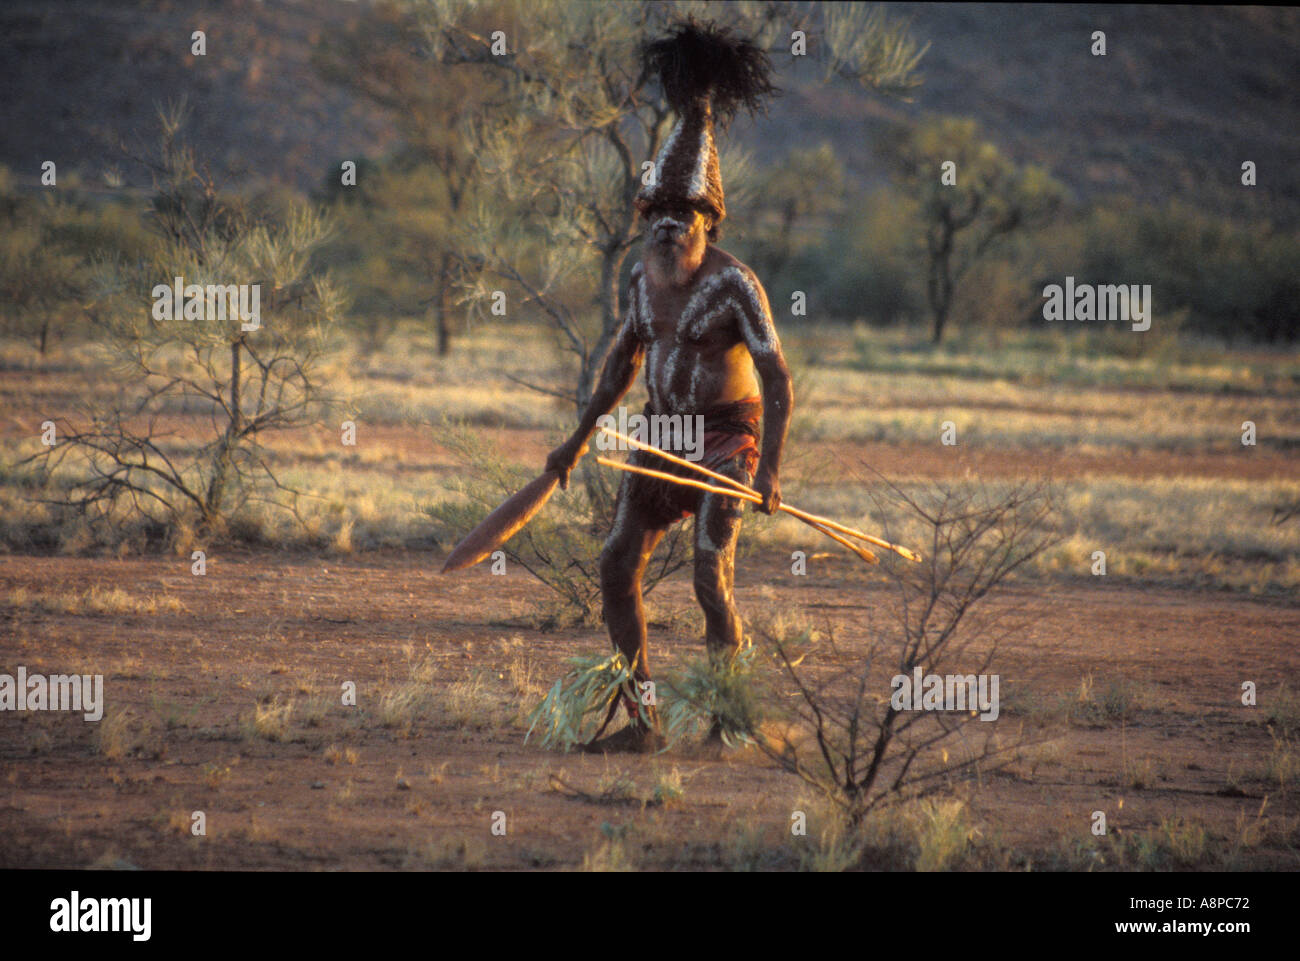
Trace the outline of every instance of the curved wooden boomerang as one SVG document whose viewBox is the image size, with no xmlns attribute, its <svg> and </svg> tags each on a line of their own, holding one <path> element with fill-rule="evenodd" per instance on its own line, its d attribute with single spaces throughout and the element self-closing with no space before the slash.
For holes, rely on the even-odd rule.
<svg viewBox="0 0 1300 961">
<path fill-rule="evenodd" d="M 922 559 L 920 555 L 910 550 L 821 516 L 806 512 L 782 503 L 777 508 L 834 537 L 832 530 L 892 551 L 909 560 L 920 563 Z M 645 451 L 656 454 L 671 462 L 687 467 L 727 484 L 751 497 L 744 499 L 761 499 L 755 491 L 740 482 L 690 461 L 668 453 L 660 449 L 606 427 L 599 427 L 601 431 Z M 685 482 L 689 486 L 698 486 L 698 482 L 690 482 L 676 475 L 664 474 L 662 479 Z M 621 468 L 625 465 L 598 457 L 598 462 Z M 872 554 L 870 563 L 876 563 L 876 558 Z M 716 493 L 730 493 L 712 488 Z M 852 548 L 856 551 L 856 545 L 845 545 Z"/>
<path fill-rule="evenodd" d="M 545 504 L 559 484 L 559 475 L 551 470 L 542 474 L 500 505 L 458 544 L 445 561 L 442 573 L 464 569 L 482 561 L 528 523 Z"/>
</svg>

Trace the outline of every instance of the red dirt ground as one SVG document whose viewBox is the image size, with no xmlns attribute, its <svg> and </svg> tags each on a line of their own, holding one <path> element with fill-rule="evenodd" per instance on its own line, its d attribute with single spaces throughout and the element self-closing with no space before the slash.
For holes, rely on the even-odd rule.
<svg viewBox="0 0 1300 961">
<path fill-rule="evenodd" d="M 789 837 L 790 812 L 807 791 L 752 749 L 709 760 L 684 746 L 658 758 L 561 754 L 524 744 L 521 728 L 494 720 L 522 697 L 504 673 L 511 658 L 532 660 L 541 687 L 563 674 L 566 655 L 606 650 L 598 627 L 543 633 L 520 624 L 543 588 L 520 570 L 494 577 L 483 566 L 449 577 L 436 574 L 441 557 L 402 550 L 333 558 L 241 552 L 211 555 L 206 577 L 192 577 L 186 558 L 0 557 L 0 597 L 18 589 L 60 595 L 122 586 L 132 597 L 176 597 L 180 611 L 68 615 L 15 604 L 0 612 L 0 670 L 103 672 L 109 712 L 127 707 L 155 721 L 139 748 L 114 761 L 96 751 L 93 725 L 71 716 L 11 714 L 0 720 L 0 867 L 79 867 L 128 863 L 146 868 L 574 868 L 609 836 L 622 837 L 637 866 L 706 868 L 795 863 L 808 838 Z M 1105 810 L 1113 832 L 1148 830 L 1170 815 L 1194 818 L 1219 844 L 1230 845 L 1268 797 L 1266 841 L 1247 850 L 1241 867 L 1294 869 L 1297 799 L 1258 774 L 1273 745 L 1258 708 L 1240 706 L 1240 682 L 1255 679 L 1264 701 L 1280 680 L 1300 677 L 1300 610 L 1270 601 L 1091 580 L 1011 587 L 993 606 L 1038 610 L 1002 643 L 997 662 L 1005 698 L 1076 691 L 1085 675 L 1140 684 L 1143 704 L 1126 722 L 1093 727 L 1045 719 L 1061 748 L 964 789 L 985 844 L 1004 852 L 1007 867 L 1043 866 L 1041 852 L 1073 839 L 1087 841 L 1090 812 Z M 737 576 L 741 611 L 799 609 L 832 628 L 841 655 L 861 646 L 863 616 L 887 600 L 884 583 L 836 555 L 813 563 L 806 578 L 791 577 L 783 559 L 756 557 Z M 373 712 L 383 683 L 405 677 L 408 647 L 435 659 L 435 707 L 408 730 L 381 727 Z M 309 690 L 330 700 L 313 727 L 295 719 L 284 742 L 245 737 L 238 721 L 266 696 L 306 697 Z M 483 679 L 482 719 L 456 724 L 438 711 L 453 682 L 476 675 Z M 661 614 L 652 630 L 652 661 L 657 673 L 700 651 L 700 641 L 666 627 Z M 644 805 L 609 788 L 623 774 L 642 796 L 674 765 L 681 772 L 685 795 L 670 806 Z M 692 602 L 688 581 L 675 580 L 652 595 L 658 611 L 687 610 Z M 345 679 L 357 682 L 359 707 L 342 707 L 337 692 Z M 207 837 L 190 835 L 190 813 L 206 812 Z M 1001 724 L 1011 733 L 1027 713 L 1005 706 Z M 494 810 L 507 814 L 506 837 L 489 833 Z M 1147 784 L 1137 787 L 1125 765 L 1146 764 Z M 330 745 L 355 751 L 352 761 L 326 757 Z"/>
</svg>

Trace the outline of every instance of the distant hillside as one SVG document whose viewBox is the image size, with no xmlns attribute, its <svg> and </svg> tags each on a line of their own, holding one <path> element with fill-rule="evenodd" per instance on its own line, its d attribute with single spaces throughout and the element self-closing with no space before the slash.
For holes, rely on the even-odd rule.
<svg viewBox="0 0 1300 961">
<path fill-rule="evenodd" d="M 890 4 L 891 11 L 913 17 L 913 33 L 932 45 L 921 66 L 926 81 L 910 105 L 867 96 L 842 83 L 821 87 L 808 67 L 784 71 L 785 94 L 765 120 L 737 123 L 736 136 L 757 152 L 828 139 L 838 147 L 855 180 L 869 184 L 883 175 L 871 147 L 881 125 L 939 113 L 973 116 L 1013 157 L 1044 163 L 1083 200 L 1113 192 L 1155 202 L 1176 196 L 1220 215 L 1249 220 L 1264 216 L 1291 228 L 1300 222 L 1300 11 L 1293 8 L 1127 6 Z M 273 181 L 311 189 L 339 157 L 378 156 L 395 143 L 389 120 L 316 76 L 309 53 L 324 29 L 361 15 L 360 4 L 322 2 L 155 2 L 136 5 L 80 0 L 55 5 L 10 0 L 0 10 L 0 156 L 24 183 L 34 183 L 41 162 L 49 158 L 94 180 L 121 164 L 115 143 L 138 144 L 154 135 L 154 102 L 185 94 L 193 108 L 195 142 L 223 175 L 244 181 Z M 205 29 L 209 54 L 201 63 L 189 55 L 190 33 Z M 1257 163 L 1259 187 L 1240 187 L 1240 165 L 1246 159 Z M 1089 51 L 1093 30 L 1106 32 L 1108 56 L 1095 58 Z"/>
<path fill-rule="evenodd" d="M 120 139 L 136 152 L 157 138 L 156 105 L 184 95 L 192 109 L 190 138 L 217 174 L 240 181 L 284 182 L 307 190 L 320 184 L 328 164 L 345 157 L 378 156 L 393 144 L 392 124 L 373 108 L 320 79 L 309 60 L 324 29 L 359 15 L 358 4 L 329 2 L 165 2 L 124 3 L 119 0 L 77 0 L 56 4 L 10 0 L 0 6 L 0 161 L 12 168 L 22 182 L 36 182 L 41 162 L 49 158 L 98 182 L 104 171 L 117 167 L 131 179 L 117 146 Z M 196 30 L 206 31 L 207 56 L 192 58 L 190 36 Z"/>
<path fill-rule="evenodd" d="M 1082 200 L 1116 192 L 1152 202 L 1177 197 L 1222 215 L 1251 220 L 1263 216 L 1293 227 L 1300 223 L 1300 14 L 1297 8 L 978 4 L 888 4 L 889 11 L 912 18 L 913 35 L 931 45 L 920 67 L 925 81 L 910 104 L 863 96 L 848 85 L 792 84 L 770 114 L 777 137 L 765 125 L 739 124 L 738 136 L 756 149 L 765 141 L 792 144 L 832 140 L 855 175 L 870 182 L 883 174 L 870 146 L 881 125 L 935 113 L 971 116 L 1015 158 L 1044 164 Z M 1259 185 L 1252 189 L 1240 185 L 1241 162 L 1255 161 Z M 1091 34 L 1097 29 L 1106 33 L 1107 57 L 1091 56 Z"/>
</svg>

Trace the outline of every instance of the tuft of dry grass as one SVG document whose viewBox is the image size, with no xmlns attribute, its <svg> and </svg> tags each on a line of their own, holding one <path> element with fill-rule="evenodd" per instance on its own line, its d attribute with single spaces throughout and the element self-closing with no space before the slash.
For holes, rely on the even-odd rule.
<svg viewBox="0 0 1300 961">
<path fill-rule="evenodd" d="M 545 692 L 544 687 L 537 682 L 538 668 L 537 664 L 532 658 L 522 655 L 517 655 L 510 660 L 500 678 L 506 680 L 515 695 L 525 697 L 540 695 Z"/>
<path fill-rule="evenodd" d="M 1277 734 L 1284 738 L 1290 739 L 1300 732 L 1300 697 L 1289 690 L 1284 682 L 1279 688 L 1277 693 L 1268 700 L 1265 722 L 1275 730 Z"/>
<path fill-rule="evenodd" d="M 261 739 L 273 742 L 287 741 L 295 703 L 292 699 L 284 700 L 277 696 L 266 701 L 256 704 L 251 711 L 240 717 L 242 734 L 247 741 Z"/>
<path fill-rule="evenodd" d="M 212 790 L 218 790 L 223 783 L 231 777 L 232 769 L 230 765 L 224 765 L 219 762 L 211 762 L 203 766 L 202 772 L 204 783 Z"/>
<path fill-rule="evenodd" d="M 964 800 L 943 797 L 914 799 L 882 807 L 870 813 L 856 830 L 848 827 L 839 812 L 822 800 L 800 801 L 797 809 L 806 812 L 810 837 L 800 857 L 803 870 L 835 872 L 857 869 L 910 870 L 920 872 L 937 872 L 976 869 L 991 861 L 1000 865 L 1007 853 L 988 850 Z"/>
<path fill-rule="evenodd" d="M 137 753 L 148 756 L 160 757 L 165 749 L 165 744 L 161 733 L 149 717 L 128 708 L 108 709 L 96 726 L 94 739 L 97 750 L 109 760 L 120 760 Z"/>
<path fill-rule="evenodd" d="M 636 867 L 627 851 L 625 842 L 620 838 L 604 838 L 592 849 L 584 853 L 580 869 L 584 872 L 601 872 L 624 873 L 636 871 Z"/>
<path fill-rule="evenodd" d="M 341 522 L 332 539 L 332 549 L 339 554 L 351 554 L 354 548 L 352 535 L 355 524 L 355 518 L 347 518 Z"/>
<path fill-rule="evenodd" d="M 463 838 L 440 838 L 430 842 L 425 850 L 425 855 L 430 863 L 430 867 L 435 870 L 474 870 L 484 868 L 487 862 L 487 843 L 482 838 L 472 837 Z"/>
<path fill-rule="evenodd" d="M 146 596 L 133 595 L 119 588 L 105 588 L 98 584 L 85 591 L 55 592 L 34 592 L 21 587 L 10 590 L 6 599 L 8 607 L 20 610 L 72 615 L 137 614 L 180 613 L 186 610 L 178 598 L 154 595 Z"/>
<path fill-rule="evenodd" d="M 668 773 L 659 772 L 652 790 L 650 802 L 664 807 L 681 801 L 686 796 L 681 772 L 675 765 Z"/>
<path fill-rule="evenodd" d="M 336 744 L 331 744 L 323 751 L 323 758 L 329 765 L 338 765 L 342 764 L 355 765 L 359 759 L 359 755 L 356 749 L 350 747 L 344 748 Z"/>
<path fill-rule="evenodd" d="M 414 648 L 408 645 L 404 650 L 407 660 L 407 677 L 402 681 L 387 685 L 380 693 L 377 709 L 378 720 L 383 727 L 405 733 L 409 733 L 417 721 L 426 716 L 433 702 L 433 683 L 436 672 L 436 663 L 431 653 L 417 660 L 414 655 Z"/>
<path fill-rule="evenodd" d="M 971 824 L 965 802 L 959 800 L 919 801 L 915 833 L 917 852 L 914 869 L 920 873 L 959 869 L 967 858 L 967 854 L 980 832 Z"/>
<path fill-rule="evenodd" d="M 1184 817 L 1166 817 L 1161 820 L 1154 830 L 1144 831 L 1132 837 L 1121 835 L 1117 845 L 1122 848 L 1121 857 L 1139 870 L 1152 871 L 1166 871 L 1174 867 L 1185 868 L 1205 867 L 1216 861 L 1220 853 L 1212 848 L 1207 830 L 1202 824 Z"/>
<path fill-rule="evenodd" d="M 1121 780 L 1123 786 L 1136 790 L 1141 790 L 1154 786 L 1157 776 L 1153 760 L 1149 756 L 1139 759 L 1128 760 L 1124 762 Z"/>
<path fill-rule="evenodd" d="M 1109 679 L 1104 688 L 1098 690 L 1092 673 L 1082 677 L 1078 688 L 1067 706 L 1068 716 L 1073 723 L 1085 726 L 1100 727 L 1131 720 L 1137 711 L 1151 708 L 1156 700 L 1146 686 L 1122 677 Z"/>
<path fill-rule="evenodd" d="M 422 685 L 415 685 L 408 682 L 397 685 L 385 691 L 380 695 L 377 711 L 380 724 L 385 728 L 409 731 L 415 722 L 422 716 L 429 701 L 429 692 Z"/>
<path fill-rule="evenodd" d="M 1275 732 L 1272 739 L 1272 746 L 1261 772 L 1261 780 L 1268 784 L 1275 784 L 1284 796 L 1290 788 L 1300 783 L 1300 756 L 1296 752 L 1294 743 L 1291 739 L 1280 735 Z"/>
</svg>

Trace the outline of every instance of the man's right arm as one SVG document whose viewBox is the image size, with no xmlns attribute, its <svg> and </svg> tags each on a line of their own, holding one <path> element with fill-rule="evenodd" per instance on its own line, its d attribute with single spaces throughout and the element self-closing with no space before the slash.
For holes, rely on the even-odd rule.
<svg viewBox="0 0 1300 961">
<path fill-rule="evenodd" d="M 601 416 L 608 413 L 630 390 L 644 360 L 645 349 L 637 330 L 637 310 L 634 283 L 632 297 L 622 326 L 607 357 L 598 382 L 575 431 L 565 443 L 551 452 L 546 463 L 546 470 L 559 473 L 562 487 L 567 488 L 569 474 L 583 454 Z"/>
</svg>

